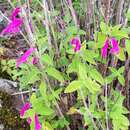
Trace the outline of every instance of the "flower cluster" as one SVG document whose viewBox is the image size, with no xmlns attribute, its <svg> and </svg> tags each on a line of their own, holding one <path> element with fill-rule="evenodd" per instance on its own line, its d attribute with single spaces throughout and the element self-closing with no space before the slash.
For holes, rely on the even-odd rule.
<svg viewBox="0 0 130 130">
<path fill-rule="evenodd" d="M 24 117 L 25 114 L 27 110 L 29 110 L 31 108 L 31 104 L 27 102 L 27 103 L 24 104 L 20 111 L 20 116 L 21 118 Z M 42 126 L 41 125 L 38 118 L 38 116 L 35 112 L 34 118 L 35 126 L 35 130 L 40 130 Z M 32 121 L 31 117 L 28 117 L 27 121 L 29 124 L 29 126 L 32 122 Z"/>
<path fill-rule="evenodd" d="M 9 23 L 6 27 L 5 29 L 2 29 L 4 30 L 0 33 L 1 35 L 8 34 L 15 34 L 19 32 L 20 30 L 20 28 L 23 23 L 23 18 L 17 18 L 17 16 L 20 12 L 20 8 L 18 7 L 14 9 L 10 18 L 10 22 Z"/>
<path fill-rule="evenodd" d="M 113 54 L 118 54 L 120 49 L 119 48 L 118 42 L 115 38 L 111 38 L 109 42 L 109 40 L 107 37 L 104 43 L 104 45 L 101 50 L 101 54 L 103 58 L 106 58 L 107 56 L 108 51 L 109 43 L 111 43 L 112 47 L 110 50 L 110 53 Z"/>
</svg>

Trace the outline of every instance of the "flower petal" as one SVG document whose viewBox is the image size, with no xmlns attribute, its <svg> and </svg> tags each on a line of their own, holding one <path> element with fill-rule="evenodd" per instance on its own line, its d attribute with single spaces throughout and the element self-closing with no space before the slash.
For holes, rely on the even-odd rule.
<svg viewBox="0 0 130 130">
<path fill-rule="evenodd" d="M 29 116 L 27 119 L 28 124 L 30 125 L 32 121 L 32 120 Z"/>
<path fill-rule="evenodd" d="M 42 126 L 41 125 L 39 121 L 38 116 L 39 115 L 35 114 L 35 130 L 40 130 Z"/>
<path fill-rule="evenodd" d="M 19 67 L 22 63 L 27 62 L 28 57 L 35 51 L 35 48 L 32 47 L 24 53 L 21 58 L 16 60 L 16 67 Z"/>
<path fill-rule="evenodd" d="M 15 34 L 19 32 L 20 30 L 21 24 L 22 26 L 23 20 L 21 19 L 17 19 L 9 23 L 5 29 L 1 32 L 1 35 L 8 34 Z"/>
<path fill-rule="evenodd" d="M 16 17 L 20 11 L 20 8 L 18 7 L 14 9 L 10 18 L 11 22 L 9 22 L 9 23 L 5 29 L 0 33 L 0 35 L 9 34 L 15 34 L 19 32 L 20 30 L 20 28 L 23 23 L 23 18 L 16 18 Z"/>
<path fill-rule="evenodd" d="M 12 21 L 16 19 L 16 17 L 18 14 L 18 13 L 22 12 L 20 11 L 20 7 L 16 7 L 12 12 L 11 18 L 10 18 Z"/>
<path fill-rule="evenodd" d="M 81 47 L 81 43 L 79 38 L 77 37 L 74 38 L 73 37 L 70 43 L 72 43 L 70 44 L 74 46 L 74 50 L 75 52 L 79 51 Z"/>
<path fill-rule="evenodd" d="M 115 38 L 111 38 L 111 41 L 112 47 L 110 51 L 110 53 L 114 54 L 118 54 L 119 52 L 119 47 L 118 42 Z"/>
<path fill-rule="evenodd" d="M 106 58 L 107 56 L 107 52 L 109 45 L 109 39 L 107 38 L 104 43 L 104 45 L 101 50 L 101 54 L 103 58 Z"/>
<path fill-rule="evenodd" d="M 29 108 L 30 110 L 31 104 L 28 102 L 24 104 L 20 111 L 20 117 L 23 117 L 25 113 Z"/>
</svg>

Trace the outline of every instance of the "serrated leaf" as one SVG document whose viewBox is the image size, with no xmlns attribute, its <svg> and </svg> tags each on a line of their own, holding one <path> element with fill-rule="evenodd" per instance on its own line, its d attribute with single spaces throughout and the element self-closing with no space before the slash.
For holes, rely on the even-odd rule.
<svg viewBox="0 0 130 130">
<path fill-rule="evenodd" d="M 46 69 L 47 74 L 51 76 L 61 82 L 64 82 L 64 79 L 62 75 L 61 76 L 61 71 L 60 73 L 57 69 L 50 67 Z"/>
<path fill-rule="evenodd" d="M 70 93 L 75 91 L 79 89 L 80 89 L 81 85 L 82 87 L 82 82 L 77 80 L 73 81 L 66 87 L 66 88 L 64 92 L 66 93 Z"/>
</svg>

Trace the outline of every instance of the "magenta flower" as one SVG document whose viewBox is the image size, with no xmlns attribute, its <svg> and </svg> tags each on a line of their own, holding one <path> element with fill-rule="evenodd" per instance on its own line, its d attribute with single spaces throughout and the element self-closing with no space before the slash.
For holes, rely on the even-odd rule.
<svg viewBox="0 0 130 130">
<path fill-rule="evenodd" d="M 35 51 L 35 48 L 32 47 L 24 53 L 21 58 L 16 60 L 16 67 L 19 67 L 22 63 L 27 62 L 28 57 Z"/>
<path fill-rule="evenodd" d="M 77 37 L 73 38 L 72 37 L 71 43 L 73 47 L 74 45 L 74 50 L 75 52 L 79 51 L 81 47 L 81 43 L 79 38 Z"/>
<path fill-rule="evenodd" d="M 27 119 L 28 124 L 30 125 L 32 121 L 32 120 L 29 116 Z"/>
<path fill-rule="evenodd" d="M 20 30 L 20 28 L 23 23 L 23 18 L 18 18 L 16 17 L 20 11 L 20 8 L 15 8 L 15 10 L 13 11 L 11 16 L 10 19 L 11 20 L 5 29 L 0 33 L 1 35 L 8 34 L 15 34 L 19 32 Z"/>
<path fill-rule="evenodd" d="M 29 108 L 30 110 L 31 104 L 27 102 L 27 103 L 24 104 L 20 111 L 20 117 L 23 117 L 25 113 Z"/>
<path fill-rule="evenodd" d="M 111 38 L 111 41 L 112 47 L 110 51 L 110 53 L 114 54 L 118 54 L 119 52 L 119 47 L 118 42 L 115 38 Z"/>
<path fill-rule="evenodd" d="M 109 40 L 108 37 L 104 43 L 104 45 L 102 49 L 101 50 L 101 54 L 103 58 L 106 58 L 107 57 L 107 53 L 109 45 Z"/>
<path fill-rule="evenodd" d="M 111 50 L 110 48 L 110 53 L 114 54 L 118 54 L 119 52 L 119 48 L 118 41 L 114 38 L 112 38 L 110 39 L 112 46 Z M 101 50 L 101 54 L 104 59 L 105 57 L 106 59 L 108 50 L 109 44 L 109 40 L 108 37 L 104 43 L 104 45 Z"/>
<path fill-rule="evenodd" d="M 40 130 L 42 126 L 41 125 L 39 121 L 38 116 L 39 115 L 35 114 L 35 130 Z"/>
<path fill-rule="evenodd" d="M 12 11 L 12 14 L 10 18 L 12 21 L 17 18 L 15 17 L 21 12 L 19 7 L 18 7 L 16 8 Z"/>
</svg>

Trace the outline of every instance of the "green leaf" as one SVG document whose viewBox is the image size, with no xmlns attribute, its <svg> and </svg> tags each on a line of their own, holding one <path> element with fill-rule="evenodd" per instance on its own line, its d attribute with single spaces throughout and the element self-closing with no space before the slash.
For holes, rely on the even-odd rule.
<svg viewBox="0 0 130 130">
<path fill-rule="evenodd" d="M 95 69 L 91 69 L 89 72 L 89 74 L 91 77 L 102 85 L 104 84 L 104 80 L 101 74 Z"/>
<path fill-rule="evenodd" d="M 114 68 L 113 67 L 109 67 L 109 68 L 114 75 L 117 76 L 118 75 L 118 71 Z"/>
<path fill-rule="evenodd" d="M 116 76 L 112 73 L 112 74 L 106 77 L 105 80 L 106 83 L 109 84 L 113 81 Z"/>
<path fill-rule="evenodd" d="M 125 81 L 124 76 L 120 75 L 119 74 L 118 79 L 119 81 L 122 86 L 126 85 L 125 84 Z"/>
<path fill-rule="evenodd" d="M 100 88 L 101 86 L 89 77 L 87 78 L 85 78 L 87 79 L 82 81 L 85 87 L 88 88 L 89 91 L 94 94 L 95 93 L 100 92 L 101 89 Z"/>
<path fill-rule="evenodd" d="M 44 54 L 42 57 L 42 62 L 48 64 L 48 65 L 52 65 L 53 67 L 53 60 L 52 59 L 48 54 Z"/>
<path fill-rule="evenodd" d="M 84 80 L 85 80 L 85 79 L 87 75 L 87 71 L 85 70 L 87 70 L 85 64 L 81 63 L 79 63 L 79 67 L 78 74 L 79 79 Z"/>
<path fill-rule="evenodd" d="M 34 93 L 31 97 L 31 100 L 30 100 L 33 108 L 37 114 L 44 115 L 50 115 L 54 113 L 54 111 L 49 107 L 44 104 L 42 99 L 40 98 L 36 98 L 36 96 Z"/>
<path fill-rule="evenodd" d="M 42 96 L 43 100 L 44 100 L 46 105 L 50 106 L 50 104 L 48 100 L 47 92 L 47 88 L 45 82 L 40 81 L 42 82 L 41 83 L 39 87 L 40 93 Z"/>
<path fill-rule="evenodd" d="M 79 61 L 79 59 L 76 54 L 73 59 L 71 64 L 69 64 L 67 71 L 68 74 L 74 72 L 78 72 L 78 65 L 77 61 Z"/>
<path fill-rule="evenodd" d="M 120 74 L 123 73 L 124 73 L 125 67 L 123 66 L 119 68 L 118 71 Z"/>
<path fill-rule="evenodd" d="M 125 61 L 125 57 L 124 50 L 123 48 L 120 48 L 120 51 L 118 55 L 116 55 L 121 61 Z"/>
<path fill-rule="evenodd" d="M 48 122 L 43 122 L 42 125 L 42 130 L 55 130 L 51 127 L 53 126 Z"/>
<path fill-rule="evenodd" d="M 126 45 L 126 49 L 129 56 L 130 56 L 130 40 L 126 40 L 126 44 L 124 45 Z"/>
<path fill-rule="evenodd" d="M 106 35 L 100 32 L 98 32 L 97 35 L 98 35 L 98 39 L 97 46 L 98 48 L 102 48 L 106 39 Z M 96 41 L 96 37 L 95 35 L 95 39 Z"/>
<path fill-rule="evenodd" d="M 67 87 L 66 86 L 65 93 L 70 93 L 75 91 L 79 89 L 80 89 L 81 85 L 82 87 L 82 82 L 77 80 L 74 80 L 76 81 L 72 81 Z"/>
<path fill-rule="evenodd" d="M 85 50 L 84 52 L 83 50 L 82 57 L 83 59 L 88 62 L 92 64 L 96 65 L 96 63 L 94 59 L 96 57 L 96 53 L 92 52 L 94 51 L 89 50 Z"/>
<path fill-rule="evenodd" d="M 108 27 L 106 23 L 102 22 L 100 24 L 101 31 L 106 34 L 107 32 Z"/>
<path fill-rule="evenodd" d="M 60 72 L 54 68 L 50 67 L 46 69 L 47 74 L 53 77 L 59 81 L 62 82 L 64 82 L 64 79 Z"/>
<path fill-rule="evenodd" d="M 40 92 L 43 97 L 46 95 L 46 86 L 45 82 L 41 82 L 40 87 L 39 85 Z"/>
<path fill-rule="evenodd" d="M 130 20 L 130 10 L 128 10 L 126 16 L 128 19 L 129 22 Z"/>
<path fill-rule="evenodd" d="M 78 30 L 79 29 L 75 27 L 77 26 L 69 26 L 68 28 L 67 26 L 66 32 L 72 34 L 77 34 Z"/>
<path fill-rule="evenodd" d="M 36 105 L 34 106 L 33 106 L 35 111 L 36 111 L 37 114 L 44 115 L 50 115 L 54 113 L 53 109 L 51 109 L 51 108 L 44 105 L 43 102 L 38 102 L 34 104 Z"/>
<path fill-rule="evenodd" d="M 83 30 L 81 28 L 78 32 L 79 35 L 85 35 L 87 33 Z"/>
</svg>

